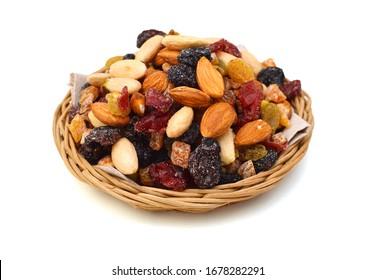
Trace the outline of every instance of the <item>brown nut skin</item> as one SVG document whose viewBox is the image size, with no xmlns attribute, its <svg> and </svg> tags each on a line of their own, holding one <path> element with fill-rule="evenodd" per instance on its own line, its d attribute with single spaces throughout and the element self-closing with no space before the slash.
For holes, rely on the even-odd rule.
<svg viewBox="0 0 375 280">
<path fill-rule="evenodd" d="M 115 115 L 110 112 L 108 108 L 108 104 L 103 102 L 96 102 L 91 105 L 91 109 L 96 118 L 103 123 L 110 126 L 124 126 L 130 121 L 130 117 L 128 116 L 123 117 L 121 116 Z"/>
<path fill-rule="evenodd" d="M 215 138 L 220 136 L 224 134 L 228 129 L 237 119 L 237 115 L 235 110 L 229 103 L 223 102 L 219 102 L 210 106 L 205 112 L 202 118 L 200 126 L 200 130 L 202 135 L 207 138 Z"/>
<path fill-rule="evenodd" d="M 130 106 L 132 110 L 135 114 L 139 116 L 143 116 L 145 114 L 146 106 L 146 100 L 144 95 L 138 92 L 134 92 L 130 99 Z"/>
<path fill-rule="evenodd" d="M 142 92 L 145 94 L 148 90 L 152 88 L 157 90 L 163 93 L 166 89 L 168 87 L 169 81 L 167 75 L 164 71 L 156 71 L 151 74 L 147 76 L 144 80 L 142 84 Z"/>
<path fill-rule="evenodd" d="M 241 146 L 251 145 L 259 143 L 266 140 L 267 139 L 271 136 L 272 132 L 272 127 L 266 122 L 260 119 L 254 121 L 246 123 L 245 125 L 240 128 L 236 135 L 234 140 L 236 145 Z"/>
</svg>

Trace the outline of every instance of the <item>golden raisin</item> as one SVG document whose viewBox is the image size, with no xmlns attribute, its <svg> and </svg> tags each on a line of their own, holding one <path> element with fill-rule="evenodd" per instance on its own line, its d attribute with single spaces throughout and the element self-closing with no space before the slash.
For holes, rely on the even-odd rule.
<svg viewBox="0 0 375 280">
<path fill-rule="evenodd" d="M 229 77 L 234 81 L 238 83 L 243 84 L 252 80 L 256 78 L 252 69 L 244 60 L 240 58 L 237 58 L 230 61 L 227 66 L 227 69 Z"/>
<path fill-rule="evenodd" d="M 79 143 L 81 139 L 83 134 L 86 130 L 86 125 L 83 116 L 82 116 L 78 114 L 77 113 L 69 125 L 68 128 L 73 138 L 76 143 Z"/>
</svg>

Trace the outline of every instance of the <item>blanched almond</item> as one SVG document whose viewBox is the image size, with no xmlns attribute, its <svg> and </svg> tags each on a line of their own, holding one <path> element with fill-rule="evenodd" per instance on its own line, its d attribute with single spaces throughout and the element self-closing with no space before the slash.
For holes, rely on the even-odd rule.
<svg viewBox="0 0 375 280">
<path fill-rule="evenodd" d="M 122 173 L 126 175 L 133 174 L 138 171 L 138 159 L 136 151 L 134 146 L 126 137 L 120 139 L 112 146 L 112 150 L 111 155 L 114 166 Z"/>
<path fill-rule="evenodd" d="M 141 88 L 141 83 L 137 80 L 130 78 L 111 78 L 107 80 L 107 81 L 103 86 L 110 92 L 116 92 L 121 93 L 124 86 L 127 86 L 128 90 L 128 93 L 131 94 L 140 90 Z"/>
<path fill-rule="evenodd" d="M 161 48 L 162 46 L 162 42 L 163 36 L 159 35 L 155 35 L 149 39 L 145 42 L 143 44 L 137 52 L 135 52 L 135 59 L 139 60 L 147 64 L 153 60 Z"/>
<path fill-rule="evenodd" d="M 142 61 L 134 59 L 124 59 L 126 60 L 121 60 L 114 63 L 110 66 L 109 71 L 110 76 L 114 78 L 129 78 L 136 79 L 136 80 L 141 78 L 145 75 L 147 68 L 145 64 Z"/>
<path fill-rule="evenodd" d="M 219 142 L 220 148 L 220 154 L 221 162 L 223 166 L 231 163 L 236 160 L 235 151 L 234 139 L 235 135 L 230 127 L 228 128 L 226 132 L 222 135 L 215 139 Z"/>
<path fill-rule="evenodd" d="M 167 125 L 166 132 L 167 136 L 171 138 L 175 138 L 180 136 L 189 129 L 190 126 L 193 120 L 194 114 L 194 110 L 190 107 L 184 106 L 173 115 L 169 120 Z"/>
<path fill-rule="evenodd" d="M 87 82 L 91 84 L 92 86 L 99 87 L 103 85 L 106 81 L 108 79 L 111 77 L 109 73 L 93 73 L 87 77 Z"/>
</svg>

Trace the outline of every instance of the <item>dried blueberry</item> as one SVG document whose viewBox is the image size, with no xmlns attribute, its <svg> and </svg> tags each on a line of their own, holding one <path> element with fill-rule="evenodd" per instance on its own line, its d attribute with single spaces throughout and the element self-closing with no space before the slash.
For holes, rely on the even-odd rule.
<svg viewBox="0 0 375 280">
<path fill-rule="evenodd" d="M 165 32 L 154 29 L 148 29 L 150 30 L 145 30 L 140 33 L 137 37 L 137 41 L 136 45 L 138 49 L 139 48 L 143 45 L 143 43 L 152 37 L 156 35 L 160 35 L 164 36 L 165 34 Z"/>
<path fill-rule="evenodd" d="M 187 64 L 195 67 L 197 64 L 199 59 L 204 56 L 205 57 L 211 61 L 212 60 L 211 56 L 211 52 L 209 48 L 207 47 L 197 47 L 193 48 L 189 48 L 182 50 L 178 56 L 178 61 L 181 63 Z"/>
<path fill-rule="evenodd" d="M 270 169 L 274 164 L 276 161 L 278 157 L 278 152 L 273 150 L 268 150 L 268 152 L 266 156 L 258 160 L 253 162 L 256 173 L 258 173 L 262 171 L 266 171 Z"/>
<path fill-rule="evenodd" d="M 133 53 L 129 53 L 125 55 L 124 54 L 123 60 L 128 59 L 135 59 L 135 55 Z"/>
<path fill-rule="evenodd" d="M 285 77 L 282 69 L 277 67 L 268 67 L 258 73 L 257 79 L 261 82 L 267 86 L 268 86 L 271 84 L 276 84 L 279 86 L 283 85 L 285 80 Z"/>
<path fill-rule="evenodd" d="M 210 188 L 214 186 L 219 182 L 221 173 L 220 147 L 217 141 L 213 139 L 204 138 L 199 146 L 192 152 L 189 160 L 189 164 L 188 168 L 189 172 L 195 183 L 199 188 Z"/>
<path fill-rule="evenodd" d="M 219 184 L 227 184 L 236 182 L 240 180 L 242 180 L 241 176 L 240 176 L 236 173 L 222 173 L 220 177 Z"/>
<path fill-rule="evenodd" d="M 168 77 L 169 81 L 173 83 L 176 86 L 187 86 L 195 88 L 198 88 L 198 84 L 196 78 L 196 74 L 195 67 L 180 63 L 180 64 L 173 65 L 167 72 Z"/>
</svg>

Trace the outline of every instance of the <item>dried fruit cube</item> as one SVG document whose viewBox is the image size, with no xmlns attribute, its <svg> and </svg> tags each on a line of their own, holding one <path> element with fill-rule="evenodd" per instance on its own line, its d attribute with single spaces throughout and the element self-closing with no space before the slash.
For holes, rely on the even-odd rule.
<svg viewBox="0 0 375 280">
<path fill-rule="evenodd" d="M 148 167 L 140 168 L 138 174 L 139 172 L 139 179 L 142 185 L 149 186 L 155 186 L 155 184 L 151 177 L 149 173 L 150 166 L 146 166 Z"/>
<path fill-rule="evenodd" d="M 101 166 L 110 166 L 114 167 L 114 164 L 113 164 L 111 155 L 106 155 L 106 156 L 99 160 L 97 164 Z"/>
<path fill-rule="evenodd" d="M 151 134 L 150 141 L 149 145 L 151 149 L 155 151 L 159 151 L 163 146 L 164 142 L 164 133 L 152 132 Z"/>
<path fill-rule="evenodd" d="M 237 58 L 230 61 L 227 66 L 227 69 L 229 77 L 234 81 L 238 83 L 243 84 L 252 80 L 256 78 L 252 69 L 244 60 L 240 58 Z"/>
<path fill-rule="evenodd" d="M 265 100 L 276 103 L 280 103 L 286 100 L 286 97 L 276 84 L 272 84 L 268 86 L 265 91 Z"/>
<path fill-rule="evenodd" d="M 188 168 L 189 161 L 191 149 L 190 145 L 180 141 L 174 141 L 172 145 L 171 156 L 171 160 L 173 164 L 179 166 L 183 168 Z"/>
<path fill-rule="evenodd" d="M 86 130 L 86 124 L 82 115 L 77 114 L 73 119 L 69 125 L 68 128 L 75 142 L 78 143 L 80 142 L 83 134 Z"/>
<path fill-rule="evenodd" d="M 89 86 L 81 90 L 81 97 L 79 101 L 80 107 L 80 114 L 83 114 L 89 110 L 92 103 L 99 97 L 100 91 L 97 87 L 93 86 Z"/>
<path fill-rule="evenodd" d="M 256 173 L 253 162 L 252 160 L 248 160 L 241 165 L 238 170 L 238 174 L 244 179 L 250 177 L 254 175 L 256 175 Z"/>
</svg>

